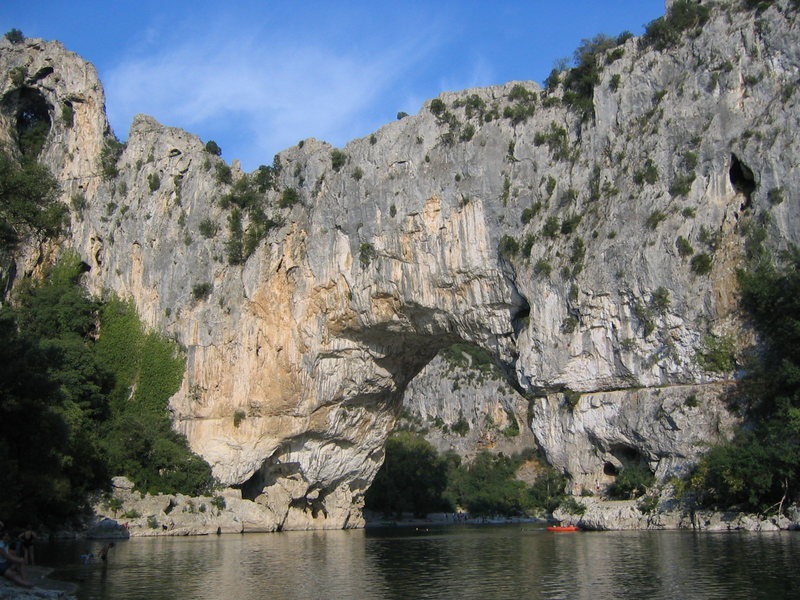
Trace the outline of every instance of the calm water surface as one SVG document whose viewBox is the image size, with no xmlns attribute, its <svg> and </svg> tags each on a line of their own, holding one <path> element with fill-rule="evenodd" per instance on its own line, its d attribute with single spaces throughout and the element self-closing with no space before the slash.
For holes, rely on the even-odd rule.
<svg viewBox="0 0 800 600">
<path fill-rule="evenodd" d="M 475 526 L 437 526 L 424 531 L 408 528 L 236 535 L 181 538 L 141 538 L 118 543 L 105 567 L 100 563 L 79 565 L 80 554 L 101 548 L 98 542 L 66 542 L 40 553 L 43 562 L 62 565 L 57 573 L 61 578 L 81 582 L 80 599 L 124 600 L 128 599 L 269 600 L 292 599 L 559 599 L 765 599 L 800 598 L 800 532 L 752 533 L 632 532 L 549 533 L 535 525 Z"/>
</svg>

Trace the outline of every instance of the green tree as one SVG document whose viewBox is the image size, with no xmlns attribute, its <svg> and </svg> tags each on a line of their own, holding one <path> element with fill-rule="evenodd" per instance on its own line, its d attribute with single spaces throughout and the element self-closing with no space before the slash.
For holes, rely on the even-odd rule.
<svg viewBox="0 0 800 600">
<path fill-rule="evenodd" d="M 739 396 L 749 400 L 749 427 L 738 432 L 730 442 L 713 448 L 698 464 L 686 485 L 687 497 L 692 498 L 702 506 L 769 512 L 784 510 L 790 502 L 800 500 L 800 250 L 793 247 L 781 255 L 776 266 L 765 252 L 756 253 L 751 263 L 738 273 L 742 305 L 761 338 L 761 354 L 749 363 L 747 373 L 739 385 Z"/>
<path fill-rule="evenodd" d="M 12 29 L 5 33 L 5 38 L 10 42 L 15 45 L 24 42 L 25 38 L 21 30 L 16 28 L 12 28 Z"/>
<path fill-rule="evenodd" d="M 450 479 L 445 495 L 454 504 L 465 508 L 473 515 L 493 515 L 500 514 L 507 515 L 522 514 L 530 505 L 525 484 L 514 477 L 519 464 L 514 460 L 501 454 L 493 455 L 485 451 L 478 454 L 473 462 L 464 469 L 451 470 Z"/>
<path fill-rule="evenodd" d="M 451 506 L 442 498 L 447 482 L 448 462 L 439 457 L 436 449 L 421 437 L 411 432 L 402 431 L 394 434 L 387 440 L 385 461 L 365 497 L 366 508 L 388 514 L 400 514 L 404 512 L 412 512 L 418 516 L 441 510 L 452 510 Z"/>
<path fill-rule="evenodd" d="M 205 145 L 205 151 L 213 155 L 217 156 L 221 156 L 222 151 L 219 145 L 213 140 L 209 140 Z"/>
<path fill-rule="evenodd" d="M 0 151 L 0 249 L 8 252 L 14 249 L 19 241 L 27 235 L 34 234 L 44 237 L 52 237 L 60 233 L 66 221 L 68 208 L 57 200 L 58 185 L 46 167 L 32 161 L 17 162 L 4 152 Z"/>
</svg>

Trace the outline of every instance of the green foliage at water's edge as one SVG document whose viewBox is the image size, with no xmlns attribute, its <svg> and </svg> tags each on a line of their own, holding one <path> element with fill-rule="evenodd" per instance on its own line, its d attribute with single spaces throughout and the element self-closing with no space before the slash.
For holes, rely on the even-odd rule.
<svg viewBox="0 0 800 600">
<path fill-rule="evenodd" d="M 565 498 L 566 478 L 552 469 L 545 468 L 532 487 L 515 478 L 516 471 L 530 455 L 503 456 L 481 451 L 471 464 L 462 464 L 459 456 L 451 452 L 440 455 L 433 446 L 417 434 L 407 431 L 398 431 L 387 440 L 385 461 L 365 497 L 365 508 L 388 515 L 411 512 L 419 516 L 432 512 L 464 509 L 475 515 L 520 515 L 533 512 L 554 510 Z"/>
<path fill-rule="evenodd" d="M 127 475 L 141 491 L 197 494 L 208 490 L 213 483 L 208 464 L 188 450 L 185 438 L 173 431 L 166 401 L 177 391 L 183 376 L 184 358 L 174 343 L 144 329 L 132 304 L 113 298 L 103 301 L 89 297 L 80 284 L 84 265 L 76 254 L 68 253 L 38 281 L 24 280 L 15 291 L 13 309 L 6 304 L 0 311 L 0 329 L 4 342 L 0 347 L 0 477 L 0 514 L 10 522 L 40 522 L 58 526 L 84 508 L 89 494 L 106 488 L 110 475 Z"/>
<path fill-rule="evenodd" d="M 748 372 L 739 386 L 738 394 L 746 403 L 748 426 L 739 431 L 730 442 L 712 448 L 699 463 L 683 486 L 684 497 L 704 507 L 753 511 L 764 513 L 780 512 L 800 498 L 800 249 L 790 248 L 776 266 L 764 254 L 738 274 L 741 293 L 741 304 L 762 339 L 763 350 L 760 356 L 751 358 L 747 366 Z"/>
</svg>

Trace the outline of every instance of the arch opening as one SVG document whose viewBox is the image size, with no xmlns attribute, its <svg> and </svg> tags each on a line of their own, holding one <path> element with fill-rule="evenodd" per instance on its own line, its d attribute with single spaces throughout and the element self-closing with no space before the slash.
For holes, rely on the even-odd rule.
<svg viewBox="0 0 800 600">
<path fill-rule="evenodd" d="M 50 115 L 52 108 L 40 91 L 34 88 L 23 86 L 5 94 L 2 101 L 2 111 L 15 125 L 16 140 L 18 148 L 23 157 L 34 160 L 41 153 L 51 128 L 51 119 Z"/>
</svg>

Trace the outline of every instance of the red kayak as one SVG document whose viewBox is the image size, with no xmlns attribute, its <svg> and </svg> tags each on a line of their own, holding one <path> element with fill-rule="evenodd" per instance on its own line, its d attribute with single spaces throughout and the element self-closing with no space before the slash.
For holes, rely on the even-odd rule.
<svg viewBox="0 0 800 600">
<path fill-rule="evenodd" d="M 548 531 L 559 532 L 571 532 L 580 531 L 580 528 L 576 526 L 549 526 L 546 528 Z"/>
</svg>

